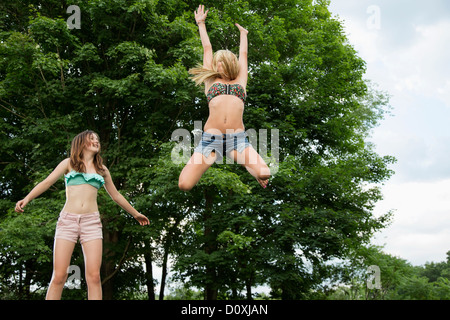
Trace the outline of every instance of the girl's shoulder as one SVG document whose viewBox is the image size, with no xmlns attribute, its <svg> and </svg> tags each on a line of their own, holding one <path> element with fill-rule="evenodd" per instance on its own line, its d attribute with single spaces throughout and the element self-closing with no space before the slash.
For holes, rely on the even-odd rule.
<svg viewBox="0 0 450 320">
<path fill-rule="evenodd" d="M 215 78 L 213 79 L 209 79 L 204 82 L 205 90 L 205 94 L 206 94 L 214 83 L 218 81 L 216 80 L 221 78 Z"/>
<path fill-rule="evenodd" d="M 110 175 L 110 173 L 107 167 L 103 164 L 102 165 L 103 172 L 100 174 L 104 177 L 107 177 L 105 176 Z"/>
<path fill-rule="evenodd" d="M 64 172 L 65 174 L 69 173 L 72 169 L 70 165 L 70 158 L 66 158 L 60 162 L 60 166 L 61 165 L 65 168 L 65 172 Z"/>
</svg>

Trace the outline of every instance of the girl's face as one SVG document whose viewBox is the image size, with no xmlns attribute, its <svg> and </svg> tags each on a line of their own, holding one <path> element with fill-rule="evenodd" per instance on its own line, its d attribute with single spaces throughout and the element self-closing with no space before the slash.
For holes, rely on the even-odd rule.
<svg viewBox="0 0 450 320">
<path fill-rule="evenodd" d="M 100 152 L 100 142 L 98 136 L 95 134 L 91 134 L 88 138 L 85 149 L 86 148 L 89 151 L 96 153 Z"/>
</svg>

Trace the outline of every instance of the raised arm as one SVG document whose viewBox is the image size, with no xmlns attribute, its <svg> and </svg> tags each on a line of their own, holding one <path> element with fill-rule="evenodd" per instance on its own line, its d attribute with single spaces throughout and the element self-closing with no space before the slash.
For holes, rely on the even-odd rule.
<svg viewBox="0 0 450 320">
<path fill-rule="evenodd" d="M 247 30 L 238 24 L 234 24 L 237 26 L 240 32 L 240 38 L 239 59 L 240 71 L 238 76 L 239 80 L 244 86 L 247 84 L 248 74 L 248 40 L 247 33 L 248 35 L 248 30 Z"/>
<path fill-rule="evenodd" d="M 57 167 L 53 171 L 47 178 L 35 186 L 25 198 L 17 202 L 15 208 L 15 212 L 24 212 L 23 208 L 31 201 L 36 198 L 51 187 L 61 176 L 67 172 L 69 165 L 70 159 L 68 158 L 59 163 Z"/>
<path fill-rule="evenodd" d="M 203 67 L 206 68 L 211 69 L 212 67 L 213 53 L 212 46 L 209 39 L 205 23 L 207 15 L 209 11 L 208 9 L 205 13 L 204 5 L 200 5 L 197 11 L 194 12 L 196 22 L 198 26 L 201 40 L 204 52 L 203 55 Z"/>
<path fill-rule="evenodd" d="M 114 184 L 111 177 L 109 170 L 104 166 L 103 167 L 105 170 L 105 177 L 104 175 L 105 183 L 105 188 L 112 199 L 115 202 L 126 211 L 130 214 L 138 221 L 140 225 L 148 225 L 149 221 L 147 217 L 138 212 L 123 196 L 123 195 L 119 193 Z"/>
</svg>

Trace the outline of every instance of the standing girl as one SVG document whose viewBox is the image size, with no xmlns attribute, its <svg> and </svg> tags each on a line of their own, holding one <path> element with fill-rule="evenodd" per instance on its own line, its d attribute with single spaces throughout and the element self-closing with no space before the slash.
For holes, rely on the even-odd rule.
<svg viewBox="0 0 450 320">
<path fill-rule="evenodd" d="M 102 259 L 102 226 L 97 204 L 97 193 L 99 188 L 104 185 L 111 198 L 138 221 L 142 225 L 149 225 L 149 219 L 137 211 L 129 203 L 117 190 L 113 182 L 109 171 L 102 163 L 102 159 L 100 155 L 100 144 L 98 136 L 94 131 L 86 130 L 75 137 L 72 142 L 70 158 L 63 160 L 46 179 L 41 182 L 23 199 L 17 202 L 15 212 L 24 212 L 23 208 L 31 201 L 43 193 L 63 175 L 65 176 L 66 192 L 66 202 L 60 214 L 56 228 L 54 246 L 53 275 L 47 292 L 46 299 L 53 300 L 61 298 L 63 287 L 67 278 L 67 271 L 75 245 L 79 239 L 82 246 L 85 264 L 85 274 L 88 290 L 88 300 L 102 300 L 102 292 L 100 276 L 100 270 Z"/>
<path fill-rule="evenodd" d="M 249 142 L 245 132 L 243 121 L 243 114 L 246 97 L 246 88 L 248 76 L 248 64 L 247 60 L 248 50 L 247 30 L 237 24 L 240 34 L 240 41 L 239 58 L 229 50 L 220 50 L 213 54 L 213 50 L 206 29 L 205 22 L 208 11 L 204 12 L 204 6 L 200 5 L 195 14 L 195 19 L 198 26 L 203 48 L 203 65 L 190 70 L 194 80 L 198 85 L 205 84 L 205 92 L 209 105 L 209 117 L 204 127 L 201 141 L 194 151 L 194 153 L 182 171 L 179 178 L 179 189 L 186 191 L 191 190 L 210 166 L 215 162 L 227 156 L 243 165 L 251 175 L 255 177 L 262 187 L 266 188 L 270 174 L 270 170 L 262 158 L 254 149 Z"/>
</svg>

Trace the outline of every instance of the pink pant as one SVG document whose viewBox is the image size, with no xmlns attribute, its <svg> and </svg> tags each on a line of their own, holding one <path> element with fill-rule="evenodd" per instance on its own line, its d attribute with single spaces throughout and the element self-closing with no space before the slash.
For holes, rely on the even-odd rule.
<svg viewBox="0 0 450 320">
<path fill-rule="evenodd" d="M 86 214 L 78 214 L 61 211 L 57 224 L 56 229 L 55 235 L 55 239 L 63 239 L 71 241 L 77 243 L 78 239 L 80 239 L 80 243 L 83 243 L 87 241 L 103 238 L 102 233 L 102 224 L 100 218 L 99 212 L 97 212 Z"/>
</svg>

